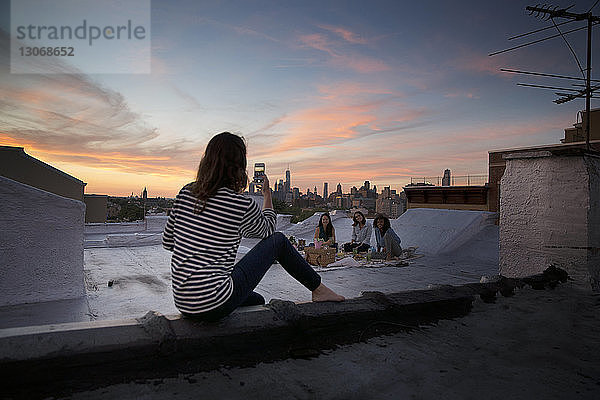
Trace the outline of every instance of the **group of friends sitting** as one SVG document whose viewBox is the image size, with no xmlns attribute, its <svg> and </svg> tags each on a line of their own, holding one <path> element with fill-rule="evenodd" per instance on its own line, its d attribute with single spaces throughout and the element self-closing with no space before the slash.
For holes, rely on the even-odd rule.
<svg viewBox="0 0 600 400">
<path fill-rule="evenodd" d="M 371 237 L 374 230 L 376 243 L 376 251 L 385 253 L 386 259 L 389 260 L 398 257 L 402 254 L 401 240 L 391 226 L 389 218 L 382 214 L 376 214 L 373 225 L 367 224 L 367 220 L 362 212 L 356 211 L 353 216 L 353 226 L 351 242 L 343 244 L 343 252 L 352 252 L 356 249 L 357 252 L 367 252 L 371 247 Z M 315 243 L 319 242 L 325 246 L 338 248 L 335 235 L 335 229 L 331 221 L 330 213 L 323 213 L 320 218 L 319 223 L 315 230 L 314 239 Z"/>
</svg>

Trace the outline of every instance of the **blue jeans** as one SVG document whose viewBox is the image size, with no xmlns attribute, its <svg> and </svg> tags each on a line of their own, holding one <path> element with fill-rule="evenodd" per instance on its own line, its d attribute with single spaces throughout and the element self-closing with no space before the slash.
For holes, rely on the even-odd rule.
<svg viewBox="0 0 600 400">
<path fill-rule="evenodd" d="M 321 283 L 321 278 L 291 244 L 284 234 L 276 232 L 270 236 L 262 240 L 247 253 L 234 267 L 231 275 L 233 282 L 233 292 L 230 298 L 223 304 L 212 310 L 198 314 L 192 314 L 182 313 L 184 316 L 212 321 L 220 319 L 228 315 L 240 306 L 259 305 L 265 303 L 264 297 L 253 291 L 274 262 L 278 261 L 289 274 L 311 291 L 315 290 Z"/>
</svg>

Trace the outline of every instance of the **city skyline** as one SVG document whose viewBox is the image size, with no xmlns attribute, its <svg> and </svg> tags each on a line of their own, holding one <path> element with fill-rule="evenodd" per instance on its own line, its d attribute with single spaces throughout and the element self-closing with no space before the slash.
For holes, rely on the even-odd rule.
<svg viewBox="0 0 600 400">
<path fill-rule="evenodd" d="M 193 180 L 206 143 L 215 134 L 226 130 L 245 136 L 248 147 L 248 173 L 255 162 L 265 162 L 272 185 L 284 178 L 288 164 L 294 176 L 293 187 L 322 189 L 327 181 L 331 190 L 340 182 L 346 190 L 368 179 L 374 185 L 400 190 L 414 177 L 441 176 L 448 167 L 454 175 L 486 175 L 489 150 L 557 143 L 584 106 L 581 100 L 555 105 L 553 92 L 516 86 L 520 82 L 556 86 L 553 80 L 502 73 L 502 67 L 574 76 L 580 75 L 574 59 L 561 37 L 490 58 L 489 53 L 519 44 L 507 40 L 510 36 L 553 25 L 525 13 L 526 1 L 448 3 L 440 0 L 408 5 L 390 1 L 365 2 L 316 2 L 251 4 L 247 2 L 220 3 L 152 0 L 152 72 L 148 74 L 86 74 L 74 72 L 68 61 L 60 60 L 55 67 L 72 72 L 68 74 L 9 74 L 10 1 L 0 0 L 0 92 L 5 100 L 0 106 L 0 145 L 21 146 L 28 153 L 88 183 L 86 193 L 127 195 L 141 184 L 160 197 L 174 197 L 181 186 Z M 565 36 L 584 64 L 585 30 Z M 585 13 L 595 1 L 580 1 L 572 11 Z M 600 70 L 600 57 L 593 57 L 593 71 Z M 552 5 L 567 7 L 570 2 L 558 1 Z M 557 33 L 552 29 L 532 39 Z"/>
</svg>

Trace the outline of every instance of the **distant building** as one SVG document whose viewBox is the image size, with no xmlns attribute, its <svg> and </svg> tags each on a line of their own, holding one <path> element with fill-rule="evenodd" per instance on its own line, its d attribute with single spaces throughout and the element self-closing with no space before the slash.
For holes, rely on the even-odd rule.
<svg viewBox="0 0 600 400">
<path fill-rule="evenodd" d="M 285 179 L 284 190 L 286 194 L 291 192 L 291 174 L 289 168 L 288 168 L 285 173 Z"/>
<path fill-rule="evenodd" d="M 449 169 L 447 169 L 444 171 L 444 175 L 442 179 L 442 186 L 451 186 L 451 173 Z"/>
<path fill-rule="evenodd" d="M 376 198 L 372 197 L 370 198 L 365 198 L 361 199 L 359 208 L 360 207 L 368 209 L 366 210 L 375 211 L 376 209 Z"/>
<path fill-rule="evenodd" d="M 328 198 L 328 184 L 329 183 L 325 182 L 323 188 L 323 198 L 326 199 Z"/>
<path fill-rule="evenodd" d="M 382 191 L 380 198 L 387 198 L 391 197 L 391 193 L 390 186 L 386 186 Z"/>
<path fill-rule="evenodd" d="M 341 195 L 342 193 L 342 188 L 341 183 L 338 183 L 337 186 L 336 192 Z"/>
<path fill-rule="evenodd" d="M 274 189 L 274 198 L 275 198 L 281 201 L 285 201 L 285 198 L 284 183 L 283 179 L 280 179 L 276 184 Z"/>
<path fill-rule="evenodd" d="M 334 198 L 334 206 L 339 209 L 347 209 L 351 208 L 352 204 L 352 202 L 350 196 L 348 195 L 337 194 Z"/>
<path fill-rule="evenodd" d="M 394 219 L 403 214 L 405 210 L 405 206 L 404 202 L 401 197 L 397 194 L 395 190 L 390 190 L 389 186 L 383 188 L 383 190 L 380 196 L 376 200 L 376 212 L 384 214 L 390 218 Z"/>
<path fill-rule="evenodd" d="M 85 223 L 103 223 L 107 221 L 107 216 L 109 215 L 108 204 L 108 195 L 84 194 L 84 201 L 86 206 Z M 117 215 L 120 210 L 120 205 L 116 211 Z"/>
</svg>

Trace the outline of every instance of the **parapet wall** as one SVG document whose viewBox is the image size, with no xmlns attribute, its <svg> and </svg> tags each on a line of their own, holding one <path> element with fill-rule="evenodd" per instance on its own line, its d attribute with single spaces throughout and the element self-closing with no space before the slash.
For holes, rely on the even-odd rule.
<svg viewBox="0 0 600 400">
<path fill-rule="evenodd" d="M 548 151 L 505 155 L 506 169 L 501 182 L 500 221 L 500 274 L 509 277 L 520 277 L 539 273 L 552 264 L 566 270 L 575 281 L 595 290 L 600 290 L 600 157 L 586 153 L 566 155 L 554 154 Z"/>
<path fill-rule="evenodd" d="M 83 256 L 83 234 L 85 207 L 83 202 L 56 195 L 0 176 L 0 202 L 3 208 L 0 214 L 0 306 L 84 297 Z"/>
<path fill-rule="evenodd" d="M 118 234 L 125 233 L 148 232 L 162 232 L 166 223 L 168 217 L 166 215 L 146 216 L 146 221 L 127 222 L 115 223 L 114 222 L 108 223 L 85 223 L 85 235 L 104 234 Z"/>
</svg>

